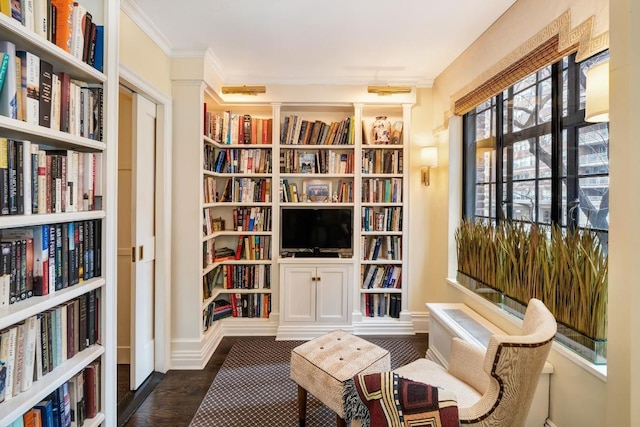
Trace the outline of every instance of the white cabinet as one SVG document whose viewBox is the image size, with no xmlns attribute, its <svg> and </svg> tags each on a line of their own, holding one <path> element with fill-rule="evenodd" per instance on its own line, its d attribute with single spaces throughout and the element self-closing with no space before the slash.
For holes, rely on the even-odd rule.
<svg viewBox="0 0 640 427">
<path fill-rule="evenodd" d="M 352 287 L 351 282 L 352 268 L 351 264 L 341 263 L 330 264 L 326 263 L 301 263 L 282 261 L 280 267 L 280 289 L 282 313 L 278 330 L 278 338 L 293 338 L 291 334 L 302 339 L 339 327 L 350 327 L 351 301 L 350 297 Z"/>
</svg>

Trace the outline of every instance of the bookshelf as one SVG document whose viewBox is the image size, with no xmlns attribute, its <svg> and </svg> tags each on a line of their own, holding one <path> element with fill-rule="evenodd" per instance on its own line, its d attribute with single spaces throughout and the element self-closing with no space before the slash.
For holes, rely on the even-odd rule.
<svg viewBox="0 0 640 427">
<path fill-rule="evenodd" d="M 361 173 L 359 205 L 360 223 L 358 229 L 359 249 L 358 298 L 360 310 L 355 319 L 360 325 L 361 330 L 395 324 L 398 331 L 409 329 L 410 318 L 406 308 L 408 304 L 407 279 L 408 218 L 409 206 L 408 202 L 409 134 L 411 113 L 409 104 L 380 106 L 367 105 L 362 108 L 363 138 L 360 148 Z M 392 132 L 376 140 L 375 127 L 385 123 Z"/>
<path fill-rule="evenodd" d="M 17 208 L 0 216 L 0 235 L 4 249 L 2 286 L 9 291 L 9 302 L 0 306 L 0 346 L 13 347 L 16 357 L 22 352 L 22 360 L 13 359 L 12 371 L 36 374 L 33 382 L 27 380 L 0 401 L 0 425 L 7 425 L 29 414 L 34 406 L 57 393 L 62 396 L 75 386 L 79 376 L 91 375 L 96 384 L 91 393 L 94 404 L 84 425 L 116 424 L 115 382 L 104 379 L 116 377 L 115 348 L 115 253 L 115 214 L 115 199 L 117 82 L 117 57 L 119 2 L 110 0 L 85 0 L 80 3 L 91 13 L 93 23 L 104 27 L 102 48 L 103 68 L 99 70 L 55 45 L 14 19 L 0 13 L 0 39 L 12 43 L 17 51 L 25 51 L 51 66 L 56 75 L 67 74 L 78 86 L 77 99 L 87 100 L 86 110 L 73 102 L 69 108 L 70 120 L 81 120 L 75 128 L 63 129 L 41 121 L 29 121 L 23 116 L 0 115 L 0 155 L 9 157 L 13 152 L 21 163 L 7 163 L 8 177 L 13 170 L 17 179 L 8 181 L 16 190 L 8 194 Z M 89 102 L 96 106 L 91 128 Z M 19 328 L 25 335 L 20 350 Z M 16 329 L 15 348 L 10 334 Z M 16 292 L 24 286 L 26 294 Z M 54 338 L 51 331 L 57 331 L 59 335 Z M 12 299 L 11 288 L 16 289 Z"/>
<path fill-rule="evenodd" d="M 173 288 L 173 317 L 181 320 L 177 326 L 172 343 L 172 366 L 187 369 L 198 369 L 204 366 L 224 334 L 274 335 L 275 323 L 273 316 L 275 309 L 273 255 L 273 206 L 274 176 L 272 132 L 272 105 L 244 106 L 224 106 L 204 79 L 194 80 L 188 76 L 173 76 L 174 132 L 184 144 L 174 145 L 173 236 L 178 246 L 172 263 L 172 282 L 182 284 Z M 221 255 L 221 248 L 229 248 L 229 254 Z M 233 135 L 229 132 L 232 120 L 235 125 Z M 230 302 L 232 307 L 225 307 L 222 301 Z M 223 135 L 222 128 L 223 120 L 227 125 Z M 246 141 L 243 130 L 248 129 Z"/>
<path fill-rule="evenodd" d="M 327 92 L 313 88 L 296 88 L 290 92 L 274 88 L 271 96 L 236 97 L 226 103 L 214 92 L 219 82 L 211 77 L 207 59 L 174 58 L 173 66 L 174 135 L 179 144 L 174 145 L 173 237 L 176 244 L 172 266 L 173 284 L 172 317 L 177 319 L 172 336 L 172 367 L 184 369 L 199 369 L 205 365 L 224 335 L 275 335 L 277 339 L 307 339 L 336 328 L 363 334 L 412 334 L 413 326 L 408 308 L 407 276 L 398 273 L 406 270 L 408 231 L 407 227 L 409 174 L 409 131 L 414 95 L 398 97 L 394 101 L 356 93 L 353 87 Z M 350 248 L 343 247 L 325 258 L 295 256 L 294 251 L 283 249 L 283 231 L 289 225 L 281 223 L 292 211 L 306 208 L 350 212 Z M 212 121 L 209 113 L 225 114 L 226 110 L 239 116 L 227 123 L 240 123 L 240 117 L 271 119 L 271 144 L 244 144 L 244 137 L 222 132 Z M 268 318 L 215 317 L 218 299 L 229 299 L 270 295 L 271 309 Z M 401 138 L 392 144 L 364 144 L 361 129 L 381 115 L 403 123 Z M 236 260 L 235 255 L 213 257 L 214 249 L 236 251 L 241 237 L 250 241 L 269 241 L 270 255 Z M 262 229 L 235 228 L 238 209 L 244 209 L 243 218 L 270 210 L 270 227 Z M 361 216 L 363 209 L 395 218 L 395 227 L 365 229 Z M 395 270 L 395 287 L 362 287 L 369 268 L 388 272 L 390 284 Z M 363 199 L 363 187 L 376 188 L 380 185 L 395 185 L 400 196 L 395 199 Z M 370 316 L 367 299 L 396 300 L 395 315 Z M 243 199 L 243 190 L 259 180 L 270 182 L 270 199 Z M 380 237 L 386 256 L 369 257 L 361 247 L 365 238 L 374 241 Z M 270 152 L 271 170 L 255 168 L 254 158 L 264 159 Z M 270 287 L 238 288 L 257 276 L 260 284 L 270 280 Z M 237 159 L 231 169 L 219 159 Z M 374 166 L 363 169 L 364 158 Z M 367 102 L 352 102 L 362 98 Z"/>
</svg>

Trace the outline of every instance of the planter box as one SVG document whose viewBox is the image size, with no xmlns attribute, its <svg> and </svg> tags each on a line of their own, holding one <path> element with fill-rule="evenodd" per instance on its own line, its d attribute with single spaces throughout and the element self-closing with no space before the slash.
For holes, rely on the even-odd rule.
<svg viewBox="0 0 640 427">
<path fill-rule="evenodd" d="M 558 328 L 555 340 L 576 353 L 590 362 L 597 365 L 603 365 L 607 363 L 607 344 L 606 340 L 596 340 L 592 339 L 564 324 L 558 323 Z M 490 287 L 467 275 L 458 271 L 457 276 L 458 283 L 496 305 L 506 312 L 522 320 L 526 310 L 526 306 L 495 289 Z"/>
</svg>

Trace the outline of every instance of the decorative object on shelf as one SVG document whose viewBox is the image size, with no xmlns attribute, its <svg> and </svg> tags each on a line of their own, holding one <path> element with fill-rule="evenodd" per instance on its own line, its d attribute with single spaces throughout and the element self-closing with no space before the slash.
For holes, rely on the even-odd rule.
<svg viewBox="0 0 640 427">
<path fill-rule="evenodd" d="M 421 150 L 421 180 L 424 186 L 430 186 L 430 167 L 437 167 L 438 163 L 438 158 L 437 147 L 423 147 Z"/>
<path fill-rule="evenodd" d="M 266 93 L 266 86 L 248 86 L 244 85 L 242 86 L 222 86 L 221 91 L 222 94 L 235 94 L 250 95 L 254 95 Z"/>
<path fill-rule="evenodd" d="M 516 315 L 521 311 L 518 307 L 531 298 L 540 298 L 563 327 L 558 328 L 559 341 L 565 344 L 572 341 L 569 347 L 594 363 L 606 363 L 607 294 L 608 290 L 608 255 L 597 233 L 589 229 L 563 230 L 557 225 L 549 227 L 502 220 L 499 226 L 464 220 L 455 233 L 458 258 L 458 272 L 471 277 L 475 281 L 463 280 L 459 283 L 499 305 L 509 312 Z M 583 301 L 579 304 L 569 304 L 568 301 Z"/>
<path fill-rule="evenodd" d="M 585 121 L 595 123 L 609 121 L 609 60 L 591 66 L 586 73 L 586 96 Z"/>
<path fill-rule="evenodd" d="M 374 144 L 387 144 L 390 142 L 391 132 L 391 122 L 387 118 L 387 116 L 377 116 L 375 121 L 373 122 L 372 133 L 372 139 Z"/>
<path fill-rule="evenodd" d="M 331 181 L 327 180 L 303 180 L 303 193 L 308 197 L 309 201 L 314 202 L 329 202 L 332 193 L 331 188 Z"/>
<path fill-rule="evenodd" d="M 393 123 L 391 130 L 391 132 L 390 143 L 393 145 L 397 145 L 402 144 L 403 121 L 399 120 L 398 120 Z"/>
<path fill-rule="evenodd" d="M 299 173 L 316 173 L 316 153 L 300 153 L 299 158 Z"/>
</svg>

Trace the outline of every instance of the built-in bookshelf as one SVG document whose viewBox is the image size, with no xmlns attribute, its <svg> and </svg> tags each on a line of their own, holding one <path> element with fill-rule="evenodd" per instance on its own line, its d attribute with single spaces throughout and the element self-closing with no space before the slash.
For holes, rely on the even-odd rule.
<svg viewBox="0 0 640 427">
<path fill-rule="evenodd" d="M 71 24 L 68 33 L 59 33 L 59 40 L 68 39 L 69 43 L 58 46 L 51 41 L 52 22 L 47 9 L 51 2 L 33 1 L 33 10 L 24 3 L 23 15 L 0 12 L 0 59 L 8 58 L 0 100 L 0 323 L 0 374 L 3 384 L 0 393 L 0 425 L 27 424 L 46 414 L 63 419 L 73 411 L 74 420 L 84 419 L 84 425 L 116 424 L 115 383 L 104 378 L 115 378 L 115 237 L 115 197 L 116 135 L 115 121 L 117 82 L 116 33 L 109 30 L 118 27 L 119 3 L 106 0 L 66 2 Z"/>
<path fill-rule="evenodd" d="M 407 298 L 406 283 L 403 273 L 406 269 L 405 259 L 408 236 L 406 232 L 408 205 L 407 201 L 408 189 L 407 171 L 408 167 L 408 129 L 410 113 L 406 106 L 364 106 L 362 114 L 362 143 L 360 152 L 361 168 L 360 202 L 359 253 L 359 306 L 364 320 L 399 319 Z"/>
<path fill-rule="evenodd" d="M 272 223 L 273 185 L 272 126 L 271 109 L 223 109 L 210 99 L 206 103 L 203 143 L 203 295 L 203 330 L 207 331 L 214 322 L 227 317 L 261 319 L 268 319 L 271 309 Z"/>
</svg>

